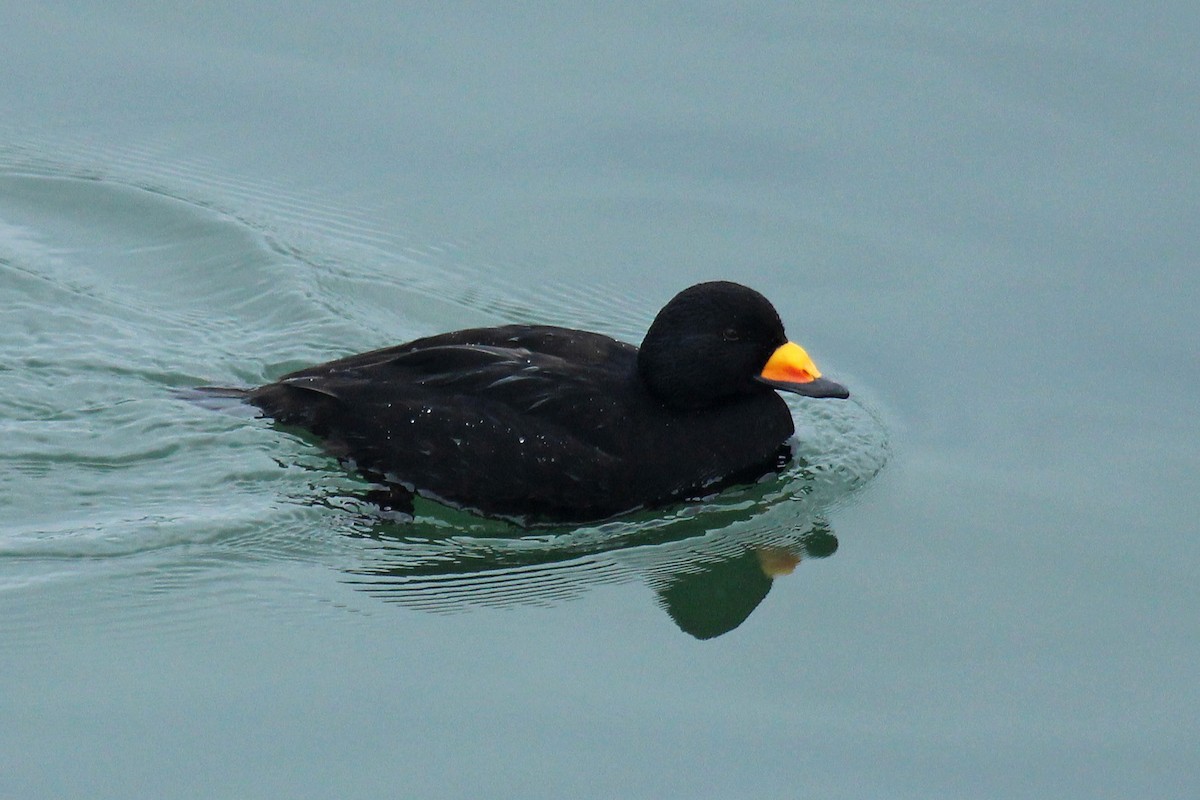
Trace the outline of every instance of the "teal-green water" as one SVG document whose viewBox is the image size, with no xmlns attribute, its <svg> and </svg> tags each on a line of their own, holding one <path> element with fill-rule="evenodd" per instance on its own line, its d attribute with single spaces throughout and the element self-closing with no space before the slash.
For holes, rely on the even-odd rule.
<svg viewBox="0 0 1200 800">
<path fill-rule="evenodd" d="M 3 6 L 10 77 L 0 90 L 0 600 L 0 798 L 55 797 L 1193 797 L 1200 655 L 1197 300 L 1197 67 L 1192 9 L 874 9 L 694 6 L 685 14 L 648 9 L 334 9 L 213 11 L 85 4 L 69 9 Z M 251 385 L 307 364 L 452 328 L 519 320 L 594 328 L 636 342 L 659 306 L 681 287 L 708 278 L 736 279 L 762 290 L 824 370 L 852 388 L 850 403 L 793 402 L 802 462 L 778 478 L 708 500 L 597 525 L 524 531 L 424 503 L 411 524 L 383 518 L 358 498 L 366 485 L 311 444 L 233 405 L 198 401 L 185 390 L 199 384 Z"/>
</svg>

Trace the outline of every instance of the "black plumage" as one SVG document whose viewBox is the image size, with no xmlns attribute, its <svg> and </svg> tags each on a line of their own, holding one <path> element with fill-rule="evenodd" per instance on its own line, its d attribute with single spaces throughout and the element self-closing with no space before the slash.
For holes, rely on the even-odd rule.
<svg viewBox="0 0 1200 800">
<path fill-rule="evenodd" d="M 283 424 L 303 427 L 321 439 L 329 451 L 393 485 L 486 514 L 525 520 L 593 520 L 710 492 L 724 485 L 752 480 L 780 466 L 781 450 L 793 432 L 791 413 L 774 388 L 820 397 L 847 397 L 845 389 L 821 377 L 801 349 L 787 342 L 779 315 L 762 295 L 738 284 L 714 281 L 683 290 L 657 315 L 640 349 L 600 334 L 549 326 L 512 325 L 443 334 L 310 367 L 248 392 L 249 401 Z"/>
</svg>

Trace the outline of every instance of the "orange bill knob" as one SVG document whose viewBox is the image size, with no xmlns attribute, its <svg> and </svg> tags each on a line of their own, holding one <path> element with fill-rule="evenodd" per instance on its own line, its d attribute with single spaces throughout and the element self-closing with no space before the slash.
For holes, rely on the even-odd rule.
<svg viewBox="0 0 1200 800">
<path fill-rule="evenodd" d="M 839 384 L 823 377 L 805 350 L 799 345 L 788 341 L 774 351 L 759 375 L 758 380 L 776 389 L 793 392 L 808 397 L 845 399 L 849 397 L 848 389 Z"/>
</svg>

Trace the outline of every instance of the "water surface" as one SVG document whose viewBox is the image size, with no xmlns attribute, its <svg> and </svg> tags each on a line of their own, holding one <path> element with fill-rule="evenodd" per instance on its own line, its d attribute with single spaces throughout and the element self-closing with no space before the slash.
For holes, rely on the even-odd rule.
<svg viewBox="0 0 1200 800">
<path fill-rule="evenodd" d="M 467 797 L 807 797 L 1192 797 L 1200 781 L 1192 751 L 1198 736 L 1197 458 L 1196 253 L 1197 17 L 1191 8 L 875 9 L 694 6 L 687 14 L 653 10 L 410 10 L 389 5 L 224 12 L 86 4 L 0 9 L 9 42 L 0 155 L 0 797 Z M 409 525 L 383 518 L 359 499 L 368 485 L 305 440 L 235 407 L 193 403 L 182 390 L 200 384 L 252 385 L 316 361 L 469 325 L 536 320 L 599 330 L 636 342 L 657 308 L 681 287 L 718 277 L 761 289 L 826 372 L 851 386 L 852 403 L 794 403 L 802 463 L 763 484 L 605 524 L 524 531 L 424 503 Z"/>
</svg>

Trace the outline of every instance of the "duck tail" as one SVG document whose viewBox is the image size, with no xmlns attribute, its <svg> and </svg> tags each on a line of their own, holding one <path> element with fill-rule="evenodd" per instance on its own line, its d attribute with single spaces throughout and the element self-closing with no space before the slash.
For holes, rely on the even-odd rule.
<svg viewBox="0 0 1200 800">
<path fill-rule="evenodd" d="M 196 397 L 204 397 L 238 399 L 245 399 L 248 397 L 250 390 L 245 388 L 233 387 L 211 386 L 200 386 L 187 389 L 181 391 L 185 394 L 191 394 Z"/>
<path fill-rule="evenodd" d="M 173 389 L 172 394 L 177 398 L 213 410 L 226 410 L 247 402 L 250 396 L 250 389 L 234 387 L 208 386 L 201 386 Z"/>
</svg>

